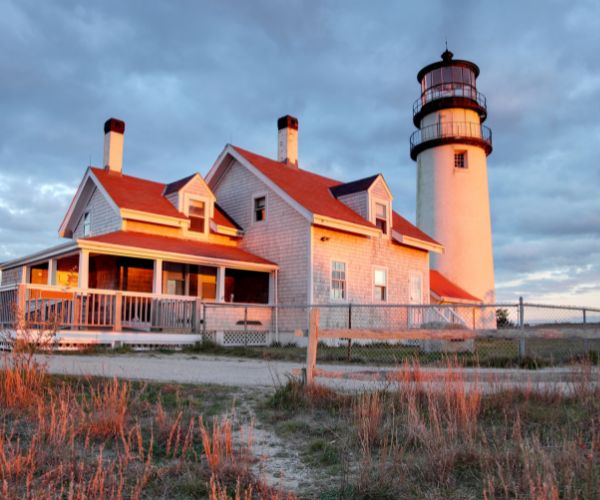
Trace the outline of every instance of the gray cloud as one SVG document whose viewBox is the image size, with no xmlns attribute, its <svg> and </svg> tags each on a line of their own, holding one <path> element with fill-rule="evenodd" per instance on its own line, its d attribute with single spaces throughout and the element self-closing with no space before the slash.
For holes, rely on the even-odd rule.
<svg viewBox="0 0 600 500">
<path fill-rule="evenodd" d="M 438 1 L 416 4 L 401 2 L 316 1 L 144 2 L 44 2 L 4 0 L 0 5 L 0 110 L 0 260 L 52 244 L 69 199 L 88 163 L 101 163 L 103 122 L 109 115 L 126 119 L 125 169 L 132 174 L 168 182 L 195 170 L 205 173 L 227 141 L 267 155 L 275 155 L 275 118 L 289 111 L 301 119 L 301 164 L 320 173 L 348 180 L 380 171 L 384 174 L 395 196 L 395 208 L 414 221 L 415 212 L 415 167 L 408 155 L 408 138 L 413 130 L 411 110 L 419 91 L 415 76 L 418 69 L 438 58 L 445 38 L 457 56 L 475 61 L 481 68 L 480 90 L 488 96 L 489 122 L 494 134 L 494 152 L 488 160 L 497 276 L 500 284 L 522 280 L 522 285 L 498 289 L 507 298 L 519 293 L 545 295 L 562 291 L 600 302 L 600 295 L 592 283 L 600 282 L 599 256 L 600 206 L 597 193 L 600 98 L 600 5 L 593 0 L 516 2 Z M 564 270 L 574 282 L 535 277 Z M 583 275 L 576 270 L 591 265 Z"/>
</svg>

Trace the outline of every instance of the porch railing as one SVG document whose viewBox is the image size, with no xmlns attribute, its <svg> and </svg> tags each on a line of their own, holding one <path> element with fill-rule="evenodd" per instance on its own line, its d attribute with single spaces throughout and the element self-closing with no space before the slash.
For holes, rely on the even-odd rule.
<svg viewBox="0 0 600 500">
<path fill-rule="evenodd" d="M 50 327 L 55 326 L 59 329 L 84 330 L 103 330 L 164 331 L 185 333 L 198 331 L 201 319 L 198 315 L 198 301 L 193 297 L 171 296 L 137 292 L 127 292 L 93 289 L 65 288 L 43 285 L 24 284 L 0 289 L 0 326 L 6 328 L 20 322 L 30 328 Z"/>
<path fill-rule="evenodd" d="M 20 324 L 33 329 L 56 326 L 59 330 L 85 331 L 190 333 L 201 334 L 205 338 L 228 344 L 240 343 L 248 345 L 276 340 L 282 342 L 290 340 L 289 335 L 307 331 L 310 309 L 320 308 L 321 328 L 372 329 L 386 331 L 427 328 L 432 329 L 463 328 L 475 329 L 522 328 L 563 324 L 600 324 L 600 308 L 555 306 L 522 302 L 505 304 L 426 304 L 422 305 L 380 304 L 277 305 L 226 303 L 210 303 L 194 297 L 92 289 L 66 288 L 45 285 L 21 284 L 7 287 L 0 287 L 0 329 L 9 329 Z M 280 338 L 280 333 L 289 334 Z"/>
</svg>

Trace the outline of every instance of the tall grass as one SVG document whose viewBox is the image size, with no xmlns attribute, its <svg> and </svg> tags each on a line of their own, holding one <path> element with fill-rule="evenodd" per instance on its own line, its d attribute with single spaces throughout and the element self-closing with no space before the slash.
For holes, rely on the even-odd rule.
<svg viewBox="0 0 600 500">
<path fill-rule="evenodd" d="M 289 413 L 297 415 L 299 411 L 312 412 L 319 407 L 322 425 L 352 434 L 355 438 L 341 441 L 339 455 L 345 458 L 349 470 L 340 480 L 337 495 L 360 498 L 519 498 L 542 499 L 569 498 L 596 498 L 600 489 L 600 388 L 598 372 L 583 366 L 575 383 L 519 387 L 498 385 L 489 393 L 483 391 L 484 384 L 470 376 L 468 380 L 460 366 L 450 361 L 447 370 L 434 380 L 422 374 L 418 363 L 407 363 L 399 370 L 398 383 L 385 389 L 351 395 L 332 395 L 325 401 L 321 395 L 329 390 L 316 387 L 304 390 L 293 381 L 273 399 L 273 403 L 286 402 Z M 323 411 L 329 409 L 329 420 L 323 419 Z"/>
<path fill-rule="evenodd" d="M 232 419 L 224 417 L 205 424 L 202 415 L 190 415 L 182 410 L 167 413 L 159 400 L 151 405 L 141 397 L 144 388 L 134 391 L 130 383 L 116 380 L 59 381 L 47 375 L 44 366 L 37 363 L 32 356 L 25 360 L 20 352 L 16 351 L 3 357 L 0 369 L 0 496 L 4 499 L 66 498 L 71 499 L 103 499 L 140 498 L 144 496 L 174 497 L 178 494 L 177 485 L 185 478 L 186 493 L 196 497 L 224 498 L 278 498 L 279 493 L 266 486 L 251 473 L 253 459 L 248 443 L 236 442 Z"/>
</svg>

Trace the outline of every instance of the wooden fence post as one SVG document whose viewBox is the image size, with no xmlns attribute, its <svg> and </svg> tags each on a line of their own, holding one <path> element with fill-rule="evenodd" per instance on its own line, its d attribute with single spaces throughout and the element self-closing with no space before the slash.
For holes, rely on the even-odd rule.
<svg viewBox="0 0 600 500">
<path fill-rule="evenodd" d="M 320 312 L 318 308 L 313 307 L 310 312 L 309 319 L 309 332 L 307 352 L 306 381 L 307 384 L 312 384 L 314 380 L 314 372 L 316 365 L 316 361 L 318 338 L 318 333 Z"/>
<path fill-rule="evenodd" d="M 19 331 L 25 328 L 27 320 L 27 285 L 23 283 L 18 285 L 15 323 Z"/>
<path fill-rule="evenodd" d="M 114 328 L 114 332 L 118 332 L 122 331 L 122 293 L 118 291 L 115 294 L 115 305 Z"/>
</svg>

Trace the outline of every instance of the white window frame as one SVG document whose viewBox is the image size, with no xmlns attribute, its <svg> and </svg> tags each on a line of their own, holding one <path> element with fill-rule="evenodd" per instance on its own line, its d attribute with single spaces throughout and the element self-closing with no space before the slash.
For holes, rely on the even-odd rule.
<svg viewBox="0 0 600 500">
<path fill-rule="evenodd" d="M 469 166 L 468 163 L 468 150 L 456 149 L 453 152 L 453 162 L 454 168 L 460 171 L 465 170 L 467 170 Z M 463 166 L 457 166 L 456 163 L 457 155 L 459 155 L 462 154 L 463 156 Z"/>
<path fill-rule="evenodd" d="M 329 290 L 329 297 L 331 301 L 340 302 L 346 302 L 348 299 L 348 262 L 342 259 L 332 258 L 330 261 L 330 270 L 329 281 L 330 285 Z M 333 286 L 333 274 L 334 270 L 333 267 L 334 263 L 340 263 L 344 265 L 344 296 L 340 298 L 341 297 L 334 297 L 333 294 L 334 289 Z"/>
<path fill-rule="evenodd" d="M 209 230 L 211 220 L 213 216 L 213 208 L 212 201 L 209 197 L 200 195 L 185 193 L 183 197 L 184 208 L 183 212 L 186 217 L 190 217 L 190 211 L 189 211 L 191 203 L 195 201 L 199 201 L 204 203 L 205 211 L 205 218 L 204 231 L 202 232 L 189 230 L 190 233 L 195 234 L 202 234 L 207 235 Z"/>
<path fill-rule="evenodd" d="M 387 267 L 383 266 L 372 266 L 372 299 L 374 303 L 387 303 L 389 296 L 389 278 L 388 274 L 389 272 Z M 384 296 L 385 294 L 384 300 L 379 300 L 381 299 L 376 298 L 375 291 L 375 285 L 376 287 L 375 278 L 375 274 L 377 270 L 385 272 L 385 291 Z"/>
<path fill-rule="evenodd" d="M 377 203 L 386 207 L 386 231 L 381 233 L 386 236 L 389 236 L 391 232 L 391 223 L 392 225 L 391 216 L 391 204 L 389 200 L 378 198 L 373 197 L 371 200 L 370 213 L 370 220 L 375 226 L 377 217 L 376 213 Z"/>
<path fill-rule="evenodd" d="M 89 209 L 84 212 L 82 220 L 82 225 L 83 237 L 88 237 L 92 235 L 92 218 L 91 209 L 90 211 Z"/>
<path fill-rule="evenodd" d="M 253 194 L 251 198 L 251 224 L 261 224 L 267 221 L 268 217 L 269 205 L 269 198 L 267 192 L 259 192 Z M 256 200 L 264 197 L 265 201 L 264 216 L 262 220 L 258 221 L 256 218 L 255 204 Z"/>
</svg>

